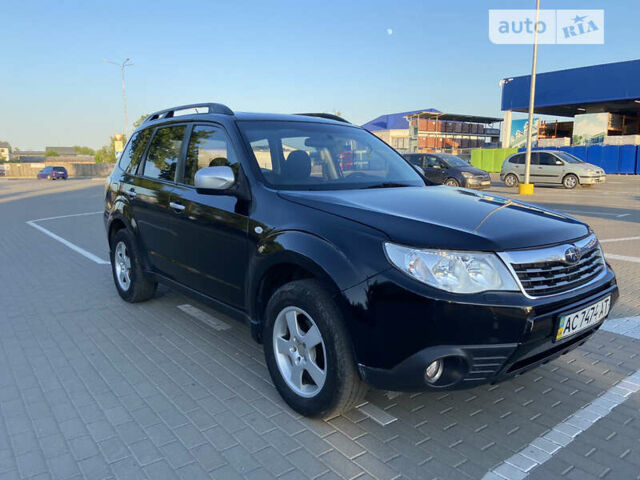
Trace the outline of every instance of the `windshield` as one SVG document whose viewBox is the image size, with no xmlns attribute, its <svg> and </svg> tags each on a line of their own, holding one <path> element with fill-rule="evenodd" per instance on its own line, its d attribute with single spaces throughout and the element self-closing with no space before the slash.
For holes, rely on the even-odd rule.
<svg viewBox="0 0 640 480">
<path fill-rule="evenodd" d="M 565 152 L 555 152 L 556 155 L 568 163 L 583 163 L 583 161 L 576 157 L 572 155 Z"/>
<path fill-rule="evenodd" d="M 323 123 L 280 121 L 240 121 L 238 123 L 252 150 L 265 182 L 272 187 L 284 189 L 320 190 L 412 186 L 425 186 L 424 182 L 418 173 L 393 149 L 373 135 L 359 128 Z"/>
<path fill-rule="evenodd" d="M 448 154 L 439 154 L 438 156 L 446 163 L 451 167 L 469 167 L 470 165 L 468 162 L 454 155 Z"/>
</svg>

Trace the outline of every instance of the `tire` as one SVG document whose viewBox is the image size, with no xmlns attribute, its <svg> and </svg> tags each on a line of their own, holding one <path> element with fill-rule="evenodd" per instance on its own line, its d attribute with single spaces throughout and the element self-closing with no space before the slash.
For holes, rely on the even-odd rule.
<svg viewBox="0 0 640 480">
<path fill-rule="evenodd" d="M 124 300 L 130 303 L 143 302 L 153 297 L 157 288 L 157 283 L 151 279 L 144 272 L 137 245 L 132 235 L 127 229 L 123 228 L 116 233 L 111 242 L 110 256 L 111 266 L 114 282 L 119 295 Z"/>
<path fill-rule="evenodd" d="M 567 189 L 573 189 L 577 187 L 580 184 L 577 176 L 573 174 L 567 174 L 563 179 L 563 186 Z"/>
<path fill-rule="evenodd" d="M 514 174 L 510 173 L 511 174 L 507 174 L 504 178 L 504 182 L 507 187 L 512 188 L 517 187 L 519 183 L 518 177 Z"/>
<path fill-rule="evenodd" d="M 444 185 L 451 187 L 460 187 L 460 185 L 459 181 L 454 178 L 447 178 L 444 183 Z"/>
<path fill-rule="evenodd" d="M 351 346 L 350 337 L 346 329 L 340 309 L 325 288 L 317 280 L 300 280 L 283 285 L 271 297 L 266 308 L 263 336 L 266 362 L 276 388 L 285 401 L 293 410 L 307 417 L 326 418 L 337 415 L 361 403 L 368 388 L 359 376 Z M 291 335 L 291 314 L 299 331 L 298 335 Z M 309 344 L 307 339 L 310 332 L 320 341 L 314 346 Z M 299 388 L 294 385 L 295 372 L 299 373 Z"/>
</svg>

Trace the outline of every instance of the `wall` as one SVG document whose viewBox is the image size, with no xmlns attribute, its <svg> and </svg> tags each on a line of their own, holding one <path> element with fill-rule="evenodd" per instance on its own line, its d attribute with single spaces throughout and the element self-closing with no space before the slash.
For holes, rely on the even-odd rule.
<svg viewBox="0 0 640 480">
<path fill-rule="evenodd" d="M 105 177 L 109 175 L 113 169 L 114 163 L 84 164 L 62 163 L 67 170 L 70 177 Z M 33 167 L 29 164 L 13 163 L 5 164 L 7 177 L 22 178 L 36 178 L 37 173 L 41 170 L 41 167 Z"/>
</svg>

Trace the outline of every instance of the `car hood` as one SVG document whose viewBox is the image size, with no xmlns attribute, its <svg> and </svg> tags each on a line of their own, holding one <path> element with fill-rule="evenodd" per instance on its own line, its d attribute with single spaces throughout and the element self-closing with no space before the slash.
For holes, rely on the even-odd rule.
<svg viewBox="0 0 640 480">
<path fill-rule="evenodd" d="M 391 241 L 402 244 L 423 247 L 486 251 L 510 250 L 548 245 L 571 241 L 586 236 L 589 231 L 588 226 L 576 219 L 538 206 L 515 201 L 501 196 L 441 186 L 327 191 L 280 191 L 279 195 L 284 199 L 351 220 L 369 226 L 385 233 Z"/>
</svg>

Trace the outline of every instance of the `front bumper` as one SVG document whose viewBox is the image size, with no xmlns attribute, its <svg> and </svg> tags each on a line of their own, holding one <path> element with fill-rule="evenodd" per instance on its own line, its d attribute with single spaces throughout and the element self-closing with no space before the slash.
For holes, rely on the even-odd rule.
<svg viewBox="0 0 640 480">
<path fill-rule="evenodd" d="M 579 178 L 580 184 L 585 185 L 601 184 L 606 182 L 606 176 L 604 175 L 598 175 L 596 176 L 582 176 Z"/>
<path fill-rule="evenodd" d="M 490 188 L 491 184 L 490 178 L 463 177 L 463 187 L 473 189 L 483 189 Z"/>
<path fill-rule="evenodd" d="M 557 342 L 553 341 L 559 317 L 563 314 L 581 309 L 611 295 L 612 306 L 618 297 L 618 288 L 612 271 L 608 269 L 606 276 L 596 284 L 569 294 L 539 299 L 529 299 L 516 292 L 478 294 L 469 304 L 447 298 L 430 298 L 416 292 L 401 291 L 395 282 L 403 280 L 390 271 L 373 278 L 368 292 L 368 335 L 363 343 L 357 332 L 352 332 L 361 376 L 368 383 L 376 388 L 400 391 L 422 391 L 432 389 L 456 389 L 467 388 L 486 383 L 495 383 L 528 370 L 564 354 L 581 345 L 600 327 L 601 323 L 572 337 Z M 446 379 L 433 385 L 425 380 L 425 367 L 438 358 L 444 358 Z M 363 318 L 352 318 L 356 329 Z"/>
</svg>

